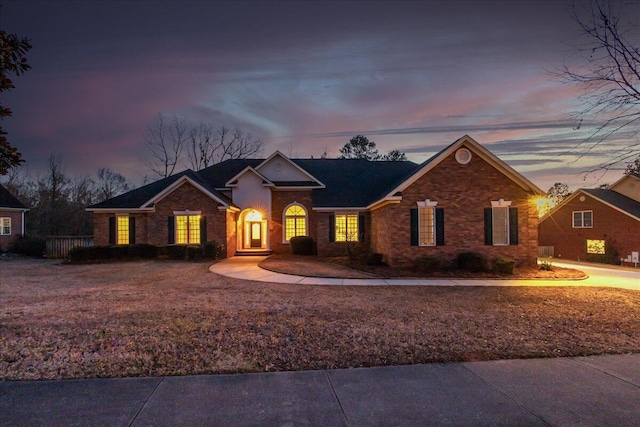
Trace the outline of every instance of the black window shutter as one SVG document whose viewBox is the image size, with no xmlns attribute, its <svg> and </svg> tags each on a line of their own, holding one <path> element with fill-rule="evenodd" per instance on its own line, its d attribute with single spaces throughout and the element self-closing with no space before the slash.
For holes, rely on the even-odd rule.
<svg viewBox="0 0 640 427">
<path fill-rule="evenodd" d="M 175 242 L 175 224 L 174 217 L 169 215 L 168 220 L 168 244 L 174 244 Z"/>
<path fill-rule="evenodd" d="M 411 246 L 419 246 L 419 239 L 418 216 L 418 208 L 410 208 L 410 231 L 411 237 L 410 235 Z"/>
<path fill-rule="evenodd" d="M 358 221 L 358 241 L 360 242 L 364 242 L 365 240 L 365 215 L 363 214 L 359 214 Z"/>
<path fill-rule="evenodd" d="M 436 246 L 445 246 L 444 221 L 444 208 L 435 208 L 435 212 L 436 242 Z"/>
<path fill-rule="evenodd" d="M 335 242 L 335 216 L 334 214 L 330 214 L 329 219 L 329 242 Z"/>
<path fill-rule="evenodd" d="M 518 245 L 518 208 L 509 208 L 509 230 L 510 240 L 509 245 Z"/>
<path fill-rule="evenodd" d="M 136 231 L 135 226 L 135 217 L 133 217 L 129 216 L 129 244 L 134 244 L 136 243 L 135 238 Z"/>
<path fill-rule="evenodd" d="M 484 208 L 484 225 L 485 241 L 485 245 L 493 245 L 492 232 L 492 208 Z"/>
<path fill-rule="evenodd" d="M 115 244 L 116 242 L 116 217 L 109 217 L 109 244 Z"/>
<path fill-rule="evenodd" d="M 202 215 L 200 221 L 200 243 L 203 244 L 207 242 L 207 227 L 206 216 Z"/>
</svg>

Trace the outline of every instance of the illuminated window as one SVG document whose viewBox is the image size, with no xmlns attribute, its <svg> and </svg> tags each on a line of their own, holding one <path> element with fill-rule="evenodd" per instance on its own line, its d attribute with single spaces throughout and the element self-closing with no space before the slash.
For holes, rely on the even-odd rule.
<svg viewBox="0 0 640 427">
<path fill-rule="evenodd" d="M 284 239 L 287 243 L 292 237 L 299 236 L 303 236 L 307 235 L 307 230 L 306 211 L 301 205 L 295 204 L 290 206 L 285 210 L 284 227 L 285 234 Z"/>
<path fill-rule="evenodd" d="M 604 255 L 605 253 L 605 241 L 603 240 L 592 240 L 588 239 L 587 242 L 587 253 L 592 254 L 597 254 Z"/>
<path fill-rule="evenodd" d="M 348 214 L 346 215 L 335 215 L 335 242 L 354 241 L 358 241 L 358 214 Z"/>
<path fill-rule="evenodd" d="M 420 207 L 419 210 L 419 239 L 420 237 L 419 246 L 431 246 L 435 245 L 435 207 Z"/>
<path fill-rule="evenodd" d="M 175 242 L 178 244 L 200 244 L 200 215 L 176 215 L 175 220 Z"/>
<path fill-rule="evenodd" d="M 130 244 L 129 225 L 129 216 L 116 216 L 117 224 L 117 233 L 116 244 Z"/>
<path fill-rule="evenodd" d="M 592 211 L 573 211 L 573 228 L 592 228 L 592 215 L 593 217 Z"/>
<path fill-rule="evenodd" d="M 4 218 L 0 218 L 0 235 L 11 235 L 11 218 L 9 217 L 2 217 Z"/>
<path fill-rule="evenodd" d="M 492 207 L 492 240 L 494 245 L 509 245 L 509 207 Z"/>
</svg>

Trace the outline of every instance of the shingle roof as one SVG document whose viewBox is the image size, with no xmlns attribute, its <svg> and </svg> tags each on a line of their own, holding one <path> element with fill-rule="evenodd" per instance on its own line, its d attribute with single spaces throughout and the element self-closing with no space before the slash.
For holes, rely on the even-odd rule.
<svg viewBox="0 0 640 427">
<path fill-rule="evenodd" d="M 581 189 L 585 192 L 633 216 L 640 219 L 640 203 L 615 191 L 606 189 Z"/>
<path fill-rule="evenodd" d="M 21 202 L 2 185 L 0 183 L 0 207 L 4 208 L 21 209 L 27 209 Z"/>
<path fill-rule="evenodd" d="M 369 161 L 362 159 L 290 159 L 324 184 L 326 188 L 313 190 L 313 202 L 315 207 L 365 207 L 380 199 L 418 169 L 419 165 L 409 161 L 392 162 L 388 161 Z M 228 198 L 217 190 L 225 187 L 226 182 L 247 167 L 257 167 L 264 159 L 235 159 L 225 161 L 196 172 L 187 170 L 91 206 L 92 209 L 105 209 L 116 208 L 133 209 L 138 208 L 169 186 L 182 176 L 186 175 L 223 200 L 231 202 Z M 277 183 L 281 185 L 293 186 L 312 183 L 303 182 L 283 183 Z"/>
</svg>

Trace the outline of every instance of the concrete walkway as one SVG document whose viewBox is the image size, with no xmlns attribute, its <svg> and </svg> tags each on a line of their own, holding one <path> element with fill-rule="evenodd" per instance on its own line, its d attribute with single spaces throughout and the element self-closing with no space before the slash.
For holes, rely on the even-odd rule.
<svg viewBox="0 0 640 427">
<path fill-rule="evenodd" d="M 151 378 L 135 378 L 24 382 L 0 381 L 0 425 L 5 426 L 283 426 L 620 426 L 640 426 L 640 353 L 589 357 L 515 360 L 294 372 Z"/>
<path fill-rule="evenodd" d="M 383 286 L 391 285 L 406 286 L 604 286 L 640 290 L 640 271 L 634 271 L 627 269 L 611 269 L 604 267 L 585 264 L 573 264 L 566 262 L 553 262 L 554 265 L 582 270 L 589 274 L 589 278 L 582 280 L 507 279 L 429 279 L 409 278 L 387 279 L 353 279 L 310 277 L 278 273 L 260 268 L 258 264 L 267 257 L 261 256 L 243 256 L 229 258 L 212 265 L 210 271 L 217 274 L 234 278 L 266 282 L 312 285 Z"/>
</svg>

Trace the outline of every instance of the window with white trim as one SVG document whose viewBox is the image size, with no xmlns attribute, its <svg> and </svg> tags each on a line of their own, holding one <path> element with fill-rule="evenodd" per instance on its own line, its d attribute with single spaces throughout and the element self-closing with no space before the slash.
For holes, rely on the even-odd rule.
<svg viewBox="0 0 640 427">
<path fill-rule="evenodd" d="M 191 214 L 187 215 L 175 215 L 175 244 L 201 244 L 200 223 L 201 216 L 198 214 L 194 215 Z"/>
<path fill-rule="evenodd" d="M 573 211 L 573 228 L 592 228 L 593 224 L 592 222 L 593 218 L 593 214 L 592 211 Z"/>
<path fill-rule="evenodd" d="M 511 201 L 504 201 L 502 198 L 497 201 L 491 201 L 492 206 L 491 210 L 492 218 L 492 245 L 509 245 L 510 241 L 509 230 L 510 230 L 509 217 L 509 208 L 511 205 Z"/>
<path fill-rule="evenodd" d="M 436 246 L 436 210 L 437 203 L 427 199 L 427 200 L 418 202 L 418 222 L 419 246 Z"/>
<path fill-rule="evenodd" d="M 11 218 L 9 217 L 4 217 L 0 218 L 0 235 L 11 235 Z"/>
<path fill-rule="evenodd" d="M 304 207 L 300 204 L 294 203 L 286 208 L 284 212 L 284 243 L 289 242 L 292 237 L 301 236 L 307 236 L 307 213 Z"/>
<path fill-rule="evenodd" d="M 358 230 L 359 214 L 335 214 L 335 242 L 358 241 L 359 239 L 359 228 Z"/>
</svg>

